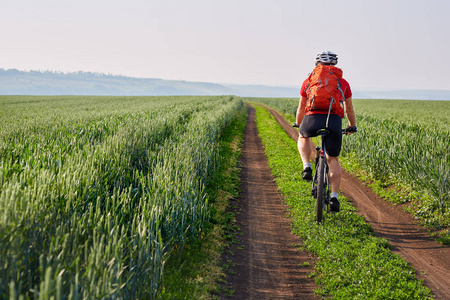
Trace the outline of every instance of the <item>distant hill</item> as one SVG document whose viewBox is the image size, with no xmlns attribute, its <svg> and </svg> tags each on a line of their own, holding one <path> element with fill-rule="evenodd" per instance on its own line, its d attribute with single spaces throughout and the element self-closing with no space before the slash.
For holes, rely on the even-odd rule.
<svg viewBox="0 0 450 300">
<path fill-rule="evenodd" d="M 265 97 L 297 97 L 298 89 L 292 88 L 275 87 L 251 85 L 231 85 L 201 82 L 194 82 L 148 78 L 136 78 L 87 72 L 64 73 L 56 72 L 48 72 L 32 71 L 26 72 L 13 69 L 5 70 L 0 68 L 0 95 L 128 95 L 132 96 L 137 95 L 231 95 Z"/>
<path fill-rule="evenodd" d="M 130 96 L 141 95 L 235 95 L 247 97 L 280 97 L 299 98 L 299 87 L 285 87 L 261 85 L 245 85 L 182 81 L 151 78 L 137 78 L 88 72 L 78 72 L 68 73 L 44 71 L 21 71 L 14 69 L 0 69 L 0 95 L 126 95 Z M 441 100 L 450 100 L 450 91 L 442 90 L 400 90 L 398 91 L 353 91 L 355 98 L 382 99 L 406 99 Z"/>
<path fill-rule="evenodd" d="M 32 71 L 28 72 L 14 70 L 6 70 L 0 69 L 0 94 L 7 95 L 117 95 L 216 95 L 233 94 L 234 91 L 222 85 L 211 83 L 198 83 L 157 79 L 146 79 L 117 76 L 87 72 L 65 73 Z"/>
</svg>

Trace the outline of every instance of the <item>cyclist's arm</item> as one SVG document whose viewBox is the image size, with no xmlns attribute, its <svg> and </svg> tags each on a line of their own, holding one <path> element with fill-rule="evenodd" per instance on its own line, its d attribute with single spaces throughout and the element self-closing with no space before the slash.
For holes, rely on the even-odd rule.
<svg viewBox="0 0 450 300">
<path fill-rule="evenodd" d="M 345 111 L 349 122 L 349 126 L 356 126 L 356 119 L 354 110 L 352 102 L 352 97 L 350 97 L 345 99 L 344 104 Z"/>
<path fill-rule="evenodd" d="M 304 117 L 306 105 L 307 99 L 306 97 L 301 96 L 300 98 L 298 107 L 296 117 L 296 124 L 299 125 L 301 124 Z"/>
</svg>

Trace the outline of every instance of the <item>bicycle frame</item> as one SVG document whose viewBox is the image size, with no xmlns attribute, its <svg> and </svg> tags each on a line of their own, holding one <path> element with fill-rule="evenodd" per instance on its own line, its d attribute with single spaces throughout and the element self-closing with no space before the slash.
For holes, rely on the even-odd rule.
<svg viewBox="0 0 450 300">
<path fill-rule="evenodd" d="M 319 224 L 322 220 L 323 210 L 326 206 L 326 211 L 329 212 L 330 194 L 330 189 L 328 173 L 329 170 L 327 161 L 326 150 L 324 141 L 324 137 L 330 132 L 325 129 L 321 129 L 316 133 L 321 136 L 321 145 L 316 147 L 315 170 L 313 179 L 312 184 L 312 195 L 316 200 L 316 220 Z"/>
</svg>

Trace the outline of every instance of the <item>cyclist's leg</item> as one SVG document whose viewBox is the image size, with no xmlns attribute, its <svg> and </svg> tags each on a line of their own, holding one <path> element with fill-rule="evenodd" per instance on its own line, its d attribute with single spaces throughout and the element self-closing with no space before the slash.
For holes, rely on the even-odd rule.
<svg viewBox="0 0 450 300">
<path fill-rule="evenodd" d="M 327 151 L 327 159 L 329 167 L 329 177 L 331 193 L 338 193 L 340 184 L 341 176 L 341 168 L 338 157 L 340 153 L 342 142 L 342 119 L 337 115 L 330 115 L 328 131 L 329 129 L 330 133 L 325 137 L 325 143 Z"/>
<path fill-rule="evenodd" d="M 311 149 L 311 138 L 307 137 L 304 137 L 300 135 L 297 144 L 299 152 L 300 153 L 304 168 L 310 165 Z"/>
<path fill-rule="evenodd" d="M 311 156 L 312 150 L 311 148 L 313 144 L 310 138 L 316 135 L 318 123 L 315 116 L 305 116 L 300 126 L 299 130 L 298 149 L 302 159 L 303 167 L 302 177 L 304 180 L 311 181 L 313 178 L 312 173 Z"/>
<path fill-rule="evenodd" d="M 302 158 L 303 165 L 310 164 L 311 154 L 315 149 L 310 137 L 313 137 L 317 135 L 317 129 L 324 128 L 325 120 L 326 120 L 325 115 L 308 115 L 304 117 L 299 129 L 298 150 Z"/>
<path fill-rule="evenodd" d="M 327 158 L 329 169 L 329 181 L 331 193 L 330 196 L 330 208 L 329 206 L 330 211 L 335 212 L 339 212 L 340 210 L 340 204 L 338 198 L 338 194 L 340 185 L 341 175 L 341 167 L 339 163 L 338 157 L 328 156 L 327 154 Z"/>
<path fill-rule="evenodd" d="M 330 156 L 327 155 L 327 160 L 329 168 L 329 180 L 331 193 L 338 193 L 339 191 L 341 176 L 342 172 L 341 171 L 341 167 L 339 163 L 338 157 L 334 157 Z"/>
</svg>

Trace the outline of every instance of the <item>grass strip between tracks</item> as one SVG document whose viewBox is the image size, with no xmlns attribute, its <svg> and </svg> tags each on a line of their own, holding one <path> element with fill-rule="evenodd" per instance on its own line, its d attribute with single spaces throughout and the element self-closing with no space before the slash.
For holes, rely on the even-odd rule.
<svg viewBox="0 0 450 300">
<path fill-rule="evenodd" d="M 301 178 L 302 165 L 295 141 L 290 138 L 267 110 L 259 106 L 255 106 L 257 114 L 257 128 L 264 145 L 269 164 L 279 189 L 290 208 L 290 215 L 293 222 L 293 232 L 301 237 L 304 242 L 303 248 L 318 256 L 314 277 L 320 288 L 315 292 L 319 295 L 342 299 L 422 299 L 433 298 L 430 290 L 422 285 L 422 281 L 416 280 L 414 269 L 397 255 L 392 253 L 388 241 L 374 236 L 373 230 L 348 202 L 344 197 L 340 195 L 341 212 L 336 214 L 327 214 L 324 224 L 317 225 L 314 218 L 314 200 L 310 193 L 310 183 L 303 182 Z"/>
</svg>

